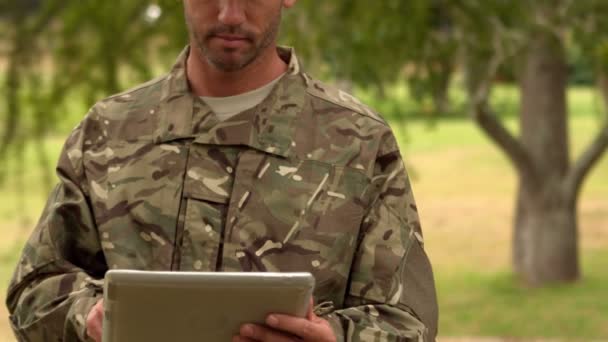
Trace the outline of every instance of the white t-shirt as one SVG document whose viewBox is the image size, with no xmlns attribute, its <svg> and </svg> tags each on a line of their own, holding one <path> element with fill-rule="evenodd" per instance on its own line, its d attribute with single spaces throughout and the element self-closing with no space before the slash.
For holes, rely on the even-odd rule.
<svg viewBox="0 0 608 342">
<path fill-rule="evenodd" d="M 204 96 L 200 97 L 211 109 L 217 116 L 220 121 L 224 121 L 237 114 L 254 107 L 259 104 L 269 95 L 273 88 L 280 80 L 284 75 L 284 74 L 267 84 L 257 89 L 242 94 L 225 97 L 206 97 Z"/>
</svg>

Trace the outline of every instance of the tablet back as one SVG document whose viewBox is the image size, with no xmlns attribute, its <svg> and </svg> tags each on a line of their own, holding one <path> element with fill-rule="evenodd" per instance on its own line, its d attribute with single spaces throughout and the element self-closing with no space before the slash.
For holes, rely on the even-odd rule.
<svg viewBox="0 0 608 342">
<path fill-rule="evenodd" d="M 106 274 L 104 298 L 104 317 L 103 338 L 104 342 L 205 341 L 229 341 L 238 333 L 241 323 L 257 323 L 262 324 L 269 313 L 282 313 L 300 317 L 305 317 L 314 285 L 314 277 L 308 273 L 211 273 L 120 271 L 112 270 Z"/>
</svg>

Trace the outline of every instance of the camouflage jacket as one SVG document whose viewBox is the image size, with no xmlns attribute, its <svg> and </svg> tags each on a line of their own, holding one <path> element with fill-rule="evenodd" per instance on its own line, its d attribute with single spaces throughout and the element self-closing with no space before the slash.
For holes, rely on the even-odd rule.
<svg viewBox="0 0 608 342">
<path fill-rule="evenodd" d="M 85 341 L 85 316 L 101 296 L 104 273 L 109 269 L 208 271 L 309 271 L 316 277 L 316 312 L 330 322 L 340 341 L 434 341 L 437 328 L 437 307 L 432 271 L 423 247 L 417 209 L 395 138 L 386 122 L 352 96 L 314 80 L 303 72 L 293 50 L 279 49 L 281 55 L 289 64 L 288 72 L 262 103 L 221 123 L 204 102 L 190 92 L 185 72 L 186 49 L 168 75 L 97 103 L 67 139 L 56 168 L 60 181 L 54 190 L 35 229 L 25 247 L 9 288 L 7 303 L 14 332 L 22 341 Z"/>
</svg>

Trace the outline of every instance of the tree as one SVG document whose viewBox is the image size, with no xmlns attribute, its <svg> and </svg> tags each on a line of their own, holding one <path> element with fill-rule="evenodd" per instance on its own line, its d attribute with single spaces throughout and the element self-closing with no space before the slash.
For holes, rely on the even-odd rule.
<svg viewBox="0 0 608 342">
<path fill-rule="evenodd" d="M 449 86 L 456 69 L 457 44 L 450 20 L 450 8 L 444 5 L 449 0 L 429 0 L 417 1 L 385 0 L 376 2 L 362 1 L 337 1 L 325 2 L 303 1 L 285 22 L 285 32 L 288 40 L 298 46 L 298 50 L 307 60 L 313 60 L 316 66 L 325 66 L 324 70 L 330 70 L 333 78 L 340 80 L 348 80 L 368 90 L 374 90 L 379 97 L 385 98 L 385 86 L 407 81 L 412 97 L 422 105 L 431 102 L 431 110 L 424 110 L 427 115 L 445 115 L 451 111 L 448 95 Z"/>
<path fill-rule="evenodd" d="M 465 35 L 474 36 L 472 26 L 484 35 L 489 35 L 490 46 L 466 45 L 467 72 L 474 117 L 480 127 L 510 159 L 518 174 L 519 184 L 514 226 L 513 261 L 515 271 L 525 283 L 534 286 L 555 282 L 576 281 L 580 276 L 578 254 L 577 203 L 581 187 L 586 176 L 608 147 L 608 119 L 598 132 L 593 142 L 574 163 L 570 162 L 568 138 L 566 95 L 568 72 L 565 48 L 567 35 L 575 31 L 578 17 L 573 14 L 581 10 L 581 3 L 570 1 L 540 1 L 524 6 L 522 1 L 505 12 L 515 13 L 516 21 L 510 22 L 503 17 L 505 11 L 488 11 L 488 2 L 470 1 L 459 9 Z M 510 50 L 519 63 L 519 86 L 521 97 L 520 136 L 516 137 L 506 129 L 493 113 L 488 99 L 497 69 L 509 56 Z M 583 13 L 599 17 L 601 12 L 591 12 L 588 7 Z M 590 32 L 599 41 L 607 39 L 596 32 Z M 505 2 L 494 1 L 497 10 Z M 598 0 L 596 6 L 604 5 Z M 474 26 L 471 17 L 476 19 Z M 484 16 L 479 12 L 483 8 Z"/>
<path fill-rule="evenodd" d="M 507 156 L 517 172 L 519 184 L 513 234 L 513 263 L 516 274 L 528 285 L 538 286 L 554 282 L 572 281 L 580 278 L 576 206 L 583 181 L 608 146 L 608 121 L 599 129 L 593 142 L 575 162 L 570 161 L 566 98 L 568 67 L 566 49 L 576 44 L 581 51 L 590 52 L 587 58 L 596 62 L 596 79 L 602 94 L 608 94 L 608 53 L 605 15 L 608 4 L 602 0 L 575 1 L 571 0 L 547 1 L 463 0 L 459 1 L 421 0 L 422 1 L 336 2 L 325 8 L 335 20 L 325 24 L 316 22 L 314 27 L 325 32 L 325 36 L 342 38 L 329 42 L 317 41 L 315 46 L 329 55 L 323 59 L 339 73 L 343 73 L 362 86 L 382 88 L 386 84 L 406 78 L 415 97 L 432 96 L 439 111 L 444 107 L 445 91 L 450 72 L 458 62 L 464 72 L 473 116 L 478 125 Z M 514 69 L 521 98 L 519 137 L 507 130 L 489 103 L 491 92 L 500 69 Z M 344 51 L 355 51 L 355 56 L 344 57 Z M 415 70 L 405 74 L 400 71 L 405 69 Z"/>
<path fill-rule="evenodd" d="M 0 159 L 12 152 L 22 163 L 24 142 L 31 141 L 35 142 L 39 162 L 43 170 L 49 170 L 51 162 L 46 155 L 44 147 L 44 137 L 65 123 L 69 105 L 73 104 L 72 96 L 78 96 L 84 106 L 90 106 L 97 99 L 117 92 L 126 86 L 150 79 L 154 73 L 153 68 L 157 65 L 151 57 L 174 58 L 174 51 L 183 48 L 187 38 L 184 28 L 180 2 L 165 0 L 156 12 L 150 10 L 150 1 L 136 0 L 125 2 L 102 2 L 89 0 L 74 2 L 51 0 L 42 2 L 33 0 L 23 1 L 1 0 L 2 16 L 0 24 L 4 28 L 1 43 L 8 48 L 0 57 L 6 59 L 8 66 L 4 82 L 5 110 L 1 114 L 4 123 L 0 143 Z M 48 187 L 53 183 L 50 175 L 45 174 Z M 0 173 L 0 183 L 5 177 L 3 168 Z"/>
</svg>

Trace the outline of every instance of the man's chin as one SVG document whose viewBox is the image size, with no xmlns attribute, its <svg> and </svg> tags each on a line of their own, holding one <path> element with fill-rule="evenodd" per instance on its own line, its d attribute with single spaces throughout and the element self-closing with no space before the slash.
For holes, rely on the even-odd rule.
<svg viewBox="0 0 608 342">
<path fill-rule="evenodd" d="M 221 59 L 209 59 L 210 64 L 211 64 L 216 68 L 222 71 L 227 72 L 234 72 L 242 69 L 246 66 L 242 63 L 233 61 L 229 61 Z"/>
<path fill-rule="evenodd" d="M 212 53 L 207 55 L 208 61 L 217 68 L 223 71 L 229 72 L 241 70 L 248 65 L 255 59 L 248 55 L 244 55 L 236 51 L 226 50 L 219 53 Z"/>
</svg>

